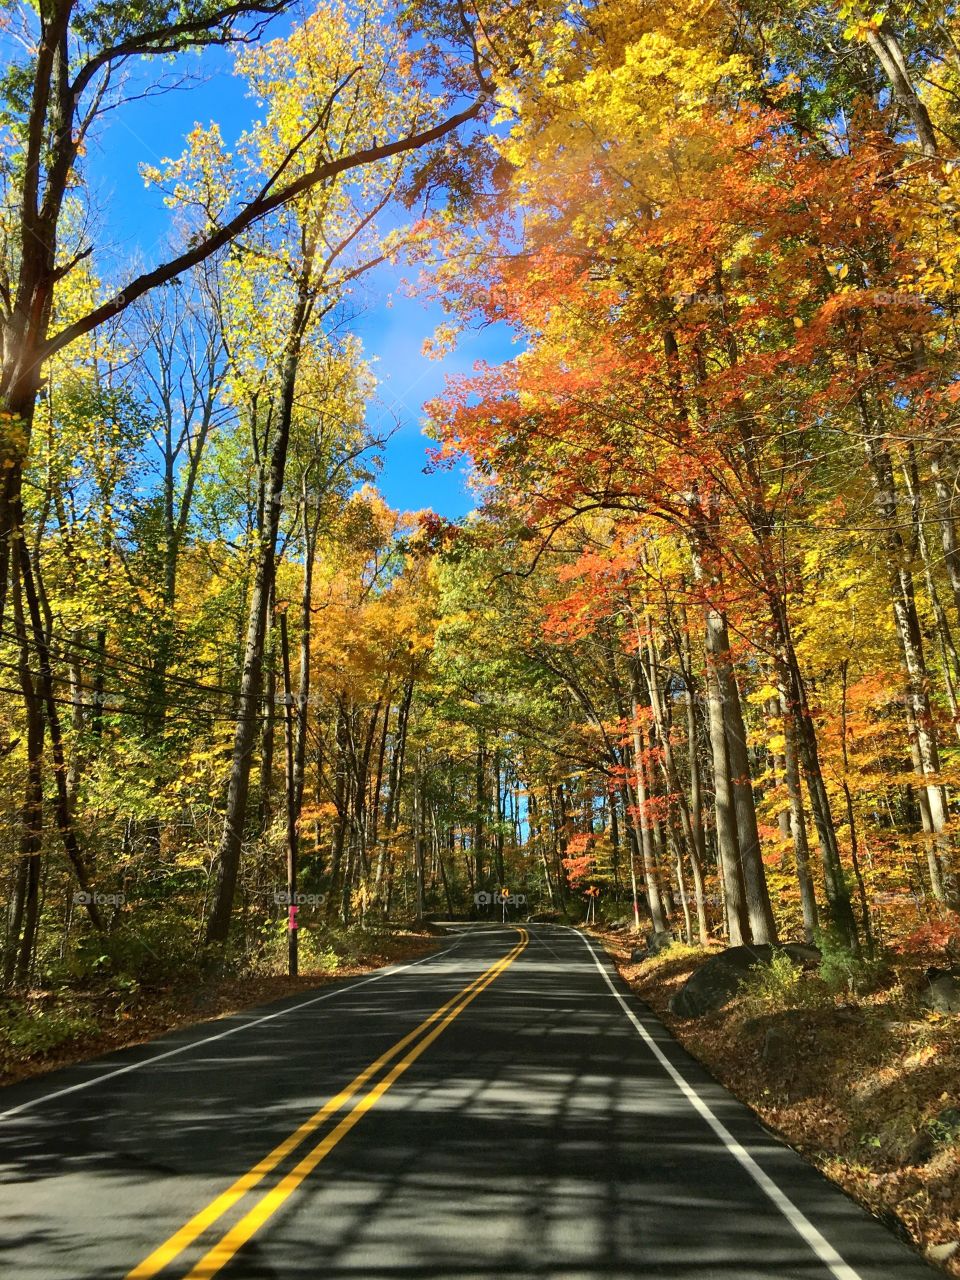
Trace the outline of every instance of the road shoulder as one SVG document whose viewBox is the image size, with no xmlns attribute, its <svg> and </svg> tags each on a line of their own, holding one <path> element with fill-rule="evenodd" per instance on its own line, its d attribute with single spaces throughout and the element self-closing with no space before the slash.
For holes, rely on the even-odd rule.
<svg viewBox="0 0 960 1280">
<path fill-rule="evenodd" d="M 214 1022 L 269 1004 L 372 973 L 384 967 L 425 958 L 445 946 L 445 939 L 433 933 L 404 930 L 377 936 L 371 947 L 330 969 L 308 971 L 295 978 L 279 974 L 251 974 L 210 979 L 198 985 L 138 991 L 132 996 L 108 987 L 68 993 L 38 990 L 22 1001 L 6 997 L 0 1004 L 0 1087 L 23 1082 L 124 1049 L 145 1044 L 168 1033 Z M 52 1043 L 45 1042 L 44 1025 L 49 1026 Z M 11 1034 L 11 1028 L 26 1028 L 25 1035 Z"/>
<path fill-rule="evenodd" d="M 947 1142 L 921 1151 L 925 1113 L 944 1108 L 955 1095 L 958 1028 L 941 1026 L 926 1028 L 926 1045 L 916 1043 L 917 1028 L 891 1026 L 883 1011 L 861 1007 L 757 1018 L 740 999 L 697 1020 L 674 1017 L 667 1006 L 672 995 L 704 957 L 688 947 L 639 963 L 630 960 L 635 939 L 629 934 L 597 930 L 591 935 L 613 961 L 621 977 L 698 1063 L 756 1115 L 762 1124 L 947 1274 L 960 1276 L 960 1214 L 960 1141 Z"/>
</svg>

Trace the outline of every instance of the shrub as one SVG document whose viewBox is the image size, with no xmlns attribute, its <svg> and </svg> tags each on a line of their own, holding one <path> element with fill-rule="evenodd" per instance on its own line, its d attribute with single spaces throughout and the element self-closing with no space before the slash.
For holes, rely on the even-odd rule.
<svg viewBox="0 0 960 1280">
<path fill-rule="evenodd" d="M 821 952 L 819 971 L 822 980 L 831 994 L 863 994 L 877 989 L 890 968 L 883 957 L 867 957 L 854 955 L 844 940 L 831 930 L 820 930 L 817 937 L 817 944 Z"/>
<path fill-rule="evenodd" d="M 307 928 L 300 930 L 299 947 L 299 965 L 302 971 L 318 970 L 322 972 L 335 972 L 342 962 L 342 957 L 329 938 L 324 936 L 324 930 Z"/>
<path fill-rule="evenodd" d="M 940 918 L 926 922 L 907 936 L 896 950 L 903 952 L 917 952 L 941 955 L 949 962 L 956 962 L 960 957 L 960 913 L 943 909 Z"/>
<path fill-rule="evenodd" d="M 48 1053 L 63 1044 L 97 1031 L 97 1023 L 92 1017 L 61 1006 L 48 1009 L 38 1008 L 21 1008 L 7 1010 L 0 1021 L 0 1044 L 13 1055 L 25 1058 Z"/>
<path fill-rule="evenodd" d="M 814 984 L 784 950 L 775 949 L 769 964 L 759 964 L 751 967 L 750 975 L 741 982 L 740 993 L 746 1011 L 751 1017 L 792 1009 L 806 1007 L 815 1002 L 819 994 Z"/>
<path fill-rule="evenodd" d="M 960 1112 L 956 1108 L 948 1107 L 924 1126 L 937 1146 L 944 1146 L 960 1140 Z"/>
<path fill-rule="evenodd" d="M 702 961 L 708 958 L 711 953 L 708 949 L 698 945 L 691 946 L 679 941 L 674 941 L 654 955 L 646 958 L 642 961 L 643 973 L 648 976 L 664 970 L 669 970 L 690 960 Z"/>
<path fill-rule="evenodd" d="M 298 948 L 299 968 L 302 974 L 314 971 L 333 972 L 343 965 L 355 963 L 372 949 L 389 932 L 378 924 L 368 930 L 357 925 L 347 926 L 317 922 L 302 924 L 298 931 L 299 939 Z M 259 934 L 255 968 L 259 971 L 280 974 L 286 972 L 288 939 L 287 922 L 285 918 L 264 924 Z"/>
<path fill-rule="evenodd" d="M 78 941 L 65 966 L 67 975 L 74 981 L 85 983 L 91 979 L 115 990 L 130 990 L 130 983 L 147 987 L 185 983 L 198 973 L 206 962 L 206 957 L 198 957 L 193 929 L 186 923 L 166 914 L 124 923 L 116 932 L 103 936 L 90 932 Z"/>
</svg>

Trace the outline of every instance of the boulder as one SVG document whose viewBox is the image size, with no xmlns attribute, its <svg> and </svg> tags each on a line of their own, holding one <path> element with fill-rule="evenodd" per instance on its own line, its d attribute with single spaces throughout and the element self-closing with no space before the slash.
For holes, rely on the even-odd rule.
<svg viewBox="0 0 960 1280">
<path fill-rule="evenodd" d="M 673 944 L 675 940 L 673 934 L 668 931 L 655 931 L 645 935 L 646 948 L 648 957 L 655 956 Z"/>
<path fill-rule="evenodd" d="M 657 955 L 675 942 L 673 934 L 668 931 L 654 931 L 645 935 L 644 943 L 633 948 L 630 957 L 630 963 L 639 963 Z"/>
<path fill-rule="evenodd" d="M 946 970 L 928 969 L 926 973 L 926 986 L 920 996 L 920 1001 L 923 1006 L 933 1011 L 943 1014 L 960 1013 L 960 968 L 954 967 Z"/>
<path fill-rule="evenodd" d="M 626 917 L 622 917 L 609 923 L 606 927 L 612 931 L 625 931 L 633 927 L 633 922 L 632 918 Z"/>
<path fill-rule="evenodd" d="M 771 962 L 775 948 L 770 944 L 733 946 L 709 958 L 692 973 L 681 989 L 672 996 L 669 1005 L 670 1012 L 682 1018 L 695 1018 L 723 1007 L 735 996 L 744 980 L 749 978 L 752 967 Z M 787 943 L 775 949 L 783 950 L 799 967 L 814 968 L 820 963 L 820 953 L 817 948 L 804 943 Z"/>
<path fill-rule="evenodd" d="M 927 1129 L 921 1129 L 913 1137 L 907 1146 L 904 1158 L 906 1164 L 916 1166 L 925 1164 L 935 1155 L 936 1147 L 932 1134 Z"/>
<path fill-rule="evenodd" d="M 403 927 L 413 932 L 425 933 L 429 935 L 442 936 L 447 936 L 447 930 L 439 925 L 430 917 L 415 917 Z"/>
</svg>

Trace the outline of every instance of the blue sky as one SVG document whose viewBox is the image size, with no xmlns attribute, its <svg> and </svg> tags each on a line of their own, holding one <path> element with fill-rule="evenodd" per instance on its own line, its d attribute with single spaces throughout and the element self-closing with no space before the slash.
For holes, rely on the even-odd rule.
<svg viewBox="0 0 960 1280">
<path fill-rule="evenodd" d="M 443 318 L 439 307 L 408 296 L 402 287 L 404 270 L 384 266 L 365 278 L 362 309 L 351 326 L 362 339 L 380 382 L 377 402 L 371 406 L 370 421 L 376 429 L 397 426 L 384 452 L 385 466 L 378 484 L 389 504 L 410 511 L 428 507 L 453 520 L 465 514 L 473 505 L 463 469 L 425 474 L 427 441 L 420 429 L 423 403 L 441 392 L 446 374 L 469 371 L 476 359 L 497 363 L 516 353 L 511 337 L 504 329 L 488 329 L 466 335 L 458 350 L 441 360 L 426 360 L 420 348 Z M 110 248 L 102 265 L 119 281 L 132 258 L 148 264 L 163 258 L 172 217 L 155 190 L 146 188 L 137 169 L 141 163 L 155 164 L 182 151 L 184 135 L 198 122 L 218 121 L 228 146 L 253 117 L 256 105 L 245 96 L 243 83 L 231 73 L 231 57 L 218 51 L 208 51 L 187 61 L 203 79 L 189 87 L 125 105 L 107 117 L 88 151 L 88 172 L 93 200 Z"/>
</svg>

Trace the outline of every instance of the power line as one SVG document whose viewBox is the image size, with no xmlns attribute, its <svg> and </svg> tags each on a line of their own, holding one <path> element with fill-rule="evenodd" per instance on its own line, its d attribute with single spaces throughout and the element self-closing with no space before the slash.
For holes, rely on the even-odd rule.
<svg viewBox="0 0 960 1280">
<path fill-rule="evenodd" d="M 104 702 L 99 709 L 107 715 L 118 712 L 135 715 L 146 715 L 158 708 L 160 704 L 158 699 L 123 691 L 105 689 L 101 691 L 94 691 L 95 699 L 93 703 L 83 703 L 84 709 L 97 709 L 97 694 L 105 698 L 119 698 L 126 702 L 132 701 L 141 705 L 129 706 L 111 706 Z M 170 714 L 177 717 L 192 716 L 201 717 L 233 724 L 252 720 L 260 722 L 267 718 L 264 713 L 257 713 L 251 716 L 226 715 L 197 706 L 186 706 L 178 704 L 168 709 Z M 76 709 L 77 704 L 72 699 L 52 697 L 53 702 L 58 705 Z M 73 682 L 51 672 L 48 677 L 52 682 L 70 686 Z M 0 667 L 15 671 L 19 670 L 18 665 L 0 659 Z M 23 690 L 2 686 L 0 692 L 23 695 Z M 29 674 L 34 680 L 41 681 L 46 678 L 45 674 L 30 670 Z M 37 697 L 46 700 L 46 695 L 38 692 Z"/>
<path fill-rule="evenodd" d="M 62 650 L 73 648 L 82 650 L 95 656 L 96 665 L 88 660 L 85 665 L 89 667 L 102 665 L 118 669 L 126 668 L 140 674 L 153 674 L 153 668 L 115 655 L 108 655 L 97 646 L 88 644 L 78 640 L 60 638 L 47 640 L 48 647 L 55 647 Z M 166 673 L 165 678 L 168 682 L 180 684 L 207 693 L 218 694 L 232 698 L 237 696 L 237 690 L 219 686 L 206 685 L 188 678 Z M 0 637 L 17 642 L 20 637 L 8 630 L 0 629 Z M 79 665 L 84 665 L 83 660 L 63 654 L 62 661 L 75 661 Z"/>
</svg>

